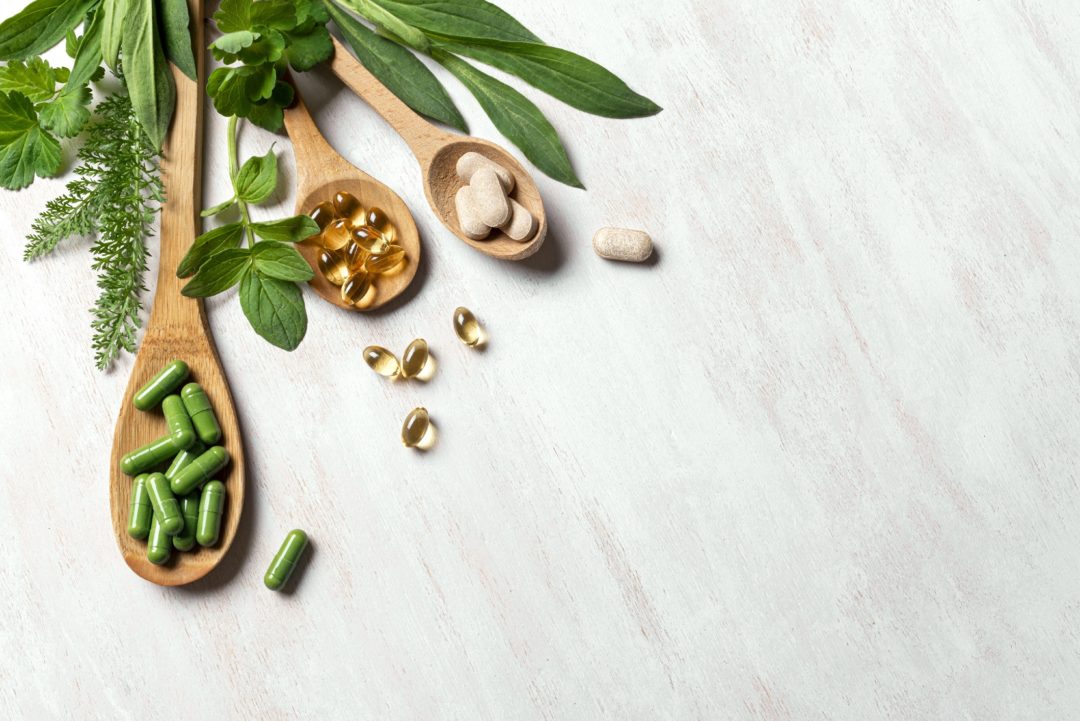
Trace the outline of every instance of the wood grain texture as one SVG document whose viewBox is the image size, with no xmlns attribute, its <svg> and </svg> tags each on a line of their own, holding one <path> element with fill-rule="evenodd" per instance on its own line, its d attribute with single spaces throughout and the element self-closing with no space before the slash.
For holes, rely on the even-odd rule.
<svg viewBox="0 0 1080 721">
<path fill-rule="evenodd" d="M 106 490 L 111 433 L 131 362 L 106 375 L 93 371 L 87 308 L 96 293 L 84 242 L 72 242 L 41 263 L 23 264 L 19 243 L 58 180 L 0 198 L 9 233 L 0 260 L 5 318 L 0 331 L 0 706 L 11 719 L 149 719 L 170 708 L 199 719 L 656 719 L 845 720 L 887 719 L 1072 720 L 1080 703 L 1080 525 L 1080 353 L 1080 124 L 1080 17 L 1067 2 L 858 3 L 662 0 L 583 3 L 499 2 L 544 39 L 595 58 L 666 108 L 658 117 L 626 122 L 591 118 L 529 90 L 566 140 L 588 193 L 562 187 L 536 173 L 551 227 L 540 254 L 520 263 L 500 263 L 458 243 L 430 212 L 407 145 L 325 69 L 297 77 L 313 114 L 334 148 L 397 191 L 413 210 L 426 247 L 411 301 L 390 312 L 347 314 L 307 293 L 310 328 L 294 354 L 271 348 L 250 330 L 234 295 L 211 299 L 206 308 L 244 427 L 249 493 L 234 547 L 217 571 L 185 589 L 162 589 L 133 576 L 115 551 Z M 364 367 L 361 348 L 379 342 L 399 352 L 418 334 L 429 340 L 439 368 L 429 384 L 388 384 Z M 656 241 L 656 259 L 644 266 L 603 262 L 590 249 L 591 234 L 605 224 L 647 229 Z M 314 545 L 285 595 L 264 590 L 261 577 L 287 530 L 307 529 Z M 227 198 L 224 122 L 207 113 L 206 204 Z M 417 404 L 430 409 L 440 440 L 429 454 L 408 453 L 397 440 L 402 418 Z M 454 306 L 473 308 L 491 336 L 480 354 L 452 337 Z M 296 178 L 285 139 L 245 129 L 243 153 L 263 153 L 276 141 L 284 178 Z M 447 82 L 475 134 L 502 142 L 465 91 Z M 284 192 L 253 212 L 260 221 L 292 212 L 296 198 Z"/>
</svg>

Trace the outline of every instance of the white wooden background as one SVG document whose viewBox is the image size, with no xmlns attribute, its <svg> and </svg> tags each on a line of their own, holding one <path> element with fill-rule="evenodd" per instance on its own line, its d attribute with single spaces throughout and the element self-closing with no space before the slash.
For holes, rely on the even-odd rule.
<svg viewBox="0 0 1080 721">
<path fill-rule="evenodd" d="M 538 177 L 553 225 L 542 255 L 521 265 L 492 262 L 449 236 L 428 210 L 406 145 L 325 71 L 300 78 L 323 130 L 346 157 L 385 181 L 412 205 L 426 248 L 416 298 L 391 314 L 345 315 L 307 294 L 311 328 L 300 350 L 287 355 L 250 332 L 233 294 L 209 303 L 212 326 L 236 396 L 249 454 L 250 492 L 239 539 L 225 565 L 195 587 L 168 591 L 135 578 L 118 556 L 109 520 L 106 477 L 110 439 L 130 360 L 105 375 L 93 370 L 86 308 L 96 293 L 84 242 L 31 266 L 21 262 L 22 237 L 59 180 L 0 195 L 5 234 L 0 271 L 0 716 L 16 719 L 765 719 L 1069 719 L 1080 702 L 1080 490 L 1077 482 L 1080 382 L 1080 14 L 1072 0 L 917 2 L 610 0 L 595 3 L 502 1 L 541 37 L 599 60 L 666 107 L 657 118 L 625 122 L 592 118 L 532 92 L 567 140 L 587 193 Z M 429 339 L 440 365 L 430 385 L 388 385 L 362 365 L 360 348 L 378 342 L 400 350 L 417 334 Z M 658 261 L 645 267 L 610 264 L 592 255 L 590 235 L 604 224 L 647 228 L 657 240 Z M 316 548 L 290 594 L 265 591 L 261 575 L 286 530 L 307 528 Z M 429 407 L 442 435 L 427 456 L 400 447 L 400 420 L 416 404 Z M 450 311 L 461 303 L 474 309 L 493 337 L 485 354 L 466 349 L 451 334 Z M 209 114 L 206 202 L 225 197 L 223 122 Z M 251 154 L 277 143 L 284 177 L 294 176 L 287 141 L 250 129 L 241 144 Z M 498 138 L 472 99 L 455 83 L 450 89 L 478 135 Z M 292 208 L 284 190 L 259 218 Z M 23 3 L 3 0 L 5 17 Z"/>
</svg>

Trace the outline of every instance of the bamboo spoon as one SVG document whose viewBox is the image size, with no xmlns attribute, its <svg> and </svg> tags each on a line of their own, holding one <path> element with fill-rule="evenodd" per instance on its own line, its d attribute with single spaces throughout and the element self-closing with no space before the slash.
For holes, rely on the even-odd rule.
<svg viewBox="0 0 1080 721">
<path fill-rule="evenodd" d="M 176 268 L 198 234 L 198 212 L 201 202 L 202 116 L 202 87 L 171 67 L 177 90 L 175 115 L 163 151 L 161 166 L 166 200 L 161 210 L 160 263 L 156 293 L 146 332 L 134 364 L 115 429 L 110 470 L 110 505 L 115 536 L 124 560 L 136 574 L 158 585 L 175 586 L 190 583 L 209 573 L 225 556 L 236 534 L 244 501 L 245 481 L 244 457 L 239 427 L 231 395 L 210 335 L 201 299 L 182 297 Z M 121 455 L 166 434 L 167 430 L 161 414 L 137 411 L 131 402 L 135 391 L 173 358 L 187 361 L 194 379 L 206 389 L 223 431 L 223 443 L 233 458 L 222 474 L 228 493 L 219 544 L 208 549 L 197 546 L 194 552 L 174 552 L 167 565 L 155 566 L 146 559 L 146 542 L 132 539 L 126 531 L 132 480 L 119 470 Z M 192 23 L 198 75 L 203 78 L 203 0 L 188 0 L 191 17 L 201 20 Z"/>
<path fill-rule="evenodd" d="M 406 141 L 420 165 L 425 193 L 429 203 L 444 225 L 461 240 L 483 253 L 504 260 L 521 260 L 534 254 L 543 243 L 547 230 L 547 221 L 540 193 L 530 175 L 513 156 L 496 144 L 474 137 L 453 135 L 437 128 L 414 112 L 383 85 L 335 38 L 331 69 L 342 81 L 369 104 Z M 537 221 L 537 229 L 533 238 L 527 242 L 514 241 L 496 228 L 486 240 L 473 240 L 460 233 L 454 200 L 456 192 L 462 184 L 456 173 L 456 160 L 469 151 L 478 153 L 510 170 L 515 178 L 515 189 L 511 196 L 531 212 Z"/>
<path fill-rule="evenodd" d="M 404 269 L 392 275 L 373 277 L 376 295 L 369 305 L 361 308 L 342 301 L 340 288 L 329 282 L 319 270 L 317 260 L 320 249 L 314 242 L 297 243 L 297 248 L 316 272 L 310 284 L 322 298 L 344 309 L 366 311 L 380 308 L 401 294 L 415 277 L 421 254 L 419 233 L 408 207 L 402 199 L 387 186 L 350 164 L 331 147 L 319 131 L 297 90 L 294 105 L 285 111 L 284 118 L 286 128 L 293 145 L 297 172 L 297 213 L 309 213 L 318 203 L 331 200 L 337 192 L 344 191 L 353 194 L 364 208 L 378 207 L 385 211 L 396 229 L 395 243 L 405 249 L 407 260 Z"/>
</svg>

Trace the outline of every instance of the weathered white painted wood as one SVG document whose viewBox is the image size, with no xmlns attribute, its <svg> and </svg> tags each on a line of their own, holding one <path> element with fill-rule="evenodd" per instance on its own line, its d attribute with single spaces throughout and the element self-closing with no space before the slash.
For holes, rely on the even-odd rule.
<svg viewBox="0 0 1080 721">
<path fill-rule="evenodd" d="M 111 536 L 106 483 L 109 440 L 130 361 L 105 376 L 92 369 L 86 308 L 95 292 L 84 243 L 30 267 L 20 261 L 21 245 L 35 212 L 63 181 L 0 197 L 8 238 L 0 258 L 0 460 L 0 707 L 8 718 L 143 719 L 178 713 L 194 718 L 585 719 L 1070 719 L 1079 703 L 1080 493 L 1077 482 L 1080 297 L 1080 16 L 1071 2 L 838 3 L 664 0 L 581 3 L 502 2 L 545 39 L 600 60 L 667 108 L 658 117 L 629 123 L 592 118 L 532 92 L 568 141 L 587 194 L 539 178 L 552 226 L 543 254 L 521 265 L 493 262 L 450 236 L 428 210 L 406 145 L 324 71 L 299 80 L 334 147 L 410 202 L 426 245 L 417 296 L 397 311 L 360 317 L 309 299 L 309 337 L 290 355 L 255 338 L 232 295 L 207 307 L 247 437 L 250 503 L 232 556 L 199 587 L 176 591 L 151 586 L 127 571 Z M 359 350 L 373 341 L 401 350 L 417 334 L 429 339 L 440 366 L 432 383 L 390 385 L 366 370 Z M 286 530 L 307 528 L 316 548 L 291 594 L 266 592 L 260 577 Z M 656 259 L 642 267 L 600 261 L 589 242 L 601 225 L 646 228 L 656 240 Z M 416 404 L 428 406 L 442 435 L 433 453 L 408 453 L 396 439 L 402 417 Z M 459 303 L 473 308 L 492 334 L 484 354 L 454 340 L 449 316 Z M 225 197 L 223 122 L 208 122 L 207 203 Z M 477 135 L 498 137 L 459 85 L 450 86 Z M 274 138 L 255 130 L 242 138 L 245 152 L 263 152 Z M 293 198 L 284 192 L 259 217 L 290 210 Z M 284 176 L 293 177 L 288 145 L 277 138 Z M 5 17 L 22 1 L 1 1 Z"/>
</svg>

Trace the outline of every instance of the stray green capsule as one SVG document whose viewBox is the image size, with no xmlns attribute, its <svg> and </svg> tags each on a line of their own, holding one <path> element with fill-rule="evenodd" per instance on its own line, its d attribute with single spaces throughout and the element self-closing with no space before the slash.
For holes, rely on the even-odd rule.
<svg viewBox="0 0 1080 721">
<path fill-rule="evenodd" d="M 189 448 L 178 452 L 164 474 L 166 478 L 171 482 L 174 477 L 184 468 L 189 465 L 206 451 L 206 447 L 201 442 L 197 441 Z"/>
<path fill-rule="evenodd" d="M 176 474 L 170 481 L 172 492 L 178 496 L 186 496 L 195 490 L 229 462 L 230 456 L 227 450 L 219 445 L 210 448 Z"/>
<path fill-rule="evenodd" d="M 148 536 L 152 521 L 153 511 L 146 484 L 147 474 L 141 474 L 134 479 L 132 483 L 129 519 L 127 530 L 131 537 L 137 539 L 144 539 Z"/>
<path fill-rule="evenodd" d="M 191 419 L 179 395 L 168 395 L 162 402 L 162 410 L 168 427 L 177 448 L 182 450 L 189 448 L 196 442 L 197 438 Z"/>
<path fill-rule="evenodd" d="M 214 480 L 209 482 L 203 487 L 200 497 L 196 539 L 200 545 L 205 547 L 214 545 L 218 542 L 226 493 L 224 484 L 220 481 Z"/>
<path fill-rule="evenodd" d="M 221 428 L 208 397 L 199 383 L 189 383 L 181 390 L 181 396 L 185 408 L 191 419 L 200 440 L 207 445 L 213 445 L 220 440 L 222 433 Z"/>
<path fill-rule="evenodd" d="M 195 547 L 196 539 L 199 504 L 199 493 L 193 493 L 179 500 L 182 514 L 184 519 L 184 526 L 182 531 L 172 537 L 172 542 L 175 549 L 181 551 L 187 551 Z"/>
<path fill-rule="evenodd" d="M 296 567 L 298 561 L 308 544 L 308 538 L 305 532 L 299 529 L 294 529 L 288 533 L 277 553 L 274 557 L 264 577 L 264 584 L 268 589 L 277 590 L 283 587 Z"/>
<path fill-rule="evenodd" d="M 147 411 L 158 405 L 167 395 L 180 386 L 190 373 L 189 367 L 183 360 L 174 360 L 166 366 L 137 391 L 133 398 L 133 404 L 138 410 Z"/>
<path fill-rule="evenodd" d="M 171 554 L 172 544 L 170 536 L 165 533 L 155 514 L 152 520 L 147 543 L 147 557 L 150 562 L 156 565 L 161 565 L 167 562 Z"/>
<path fill-rule="evenodd" d="M 146 485 L 154 513 L 154 517 L 161 525 L 163 532 L 170 536 L 174 535 L 182 531 L 184 526 L 184 519 L 178 502 L 171 490 L 168 482 L 162 473 L 153 473 L 146 478 Z"/>
<path fill-rule="evenodd" d="M 126 474 L 132 476 L 152 470 L 177 454 L 181 449 L 176 446 L 174 437 L 170 433 L 140 448 L 130 452 L 123 456 L 120 463 L 121 470 Z"/>
</svg>

